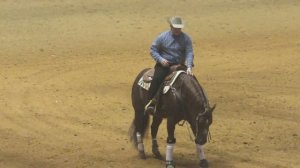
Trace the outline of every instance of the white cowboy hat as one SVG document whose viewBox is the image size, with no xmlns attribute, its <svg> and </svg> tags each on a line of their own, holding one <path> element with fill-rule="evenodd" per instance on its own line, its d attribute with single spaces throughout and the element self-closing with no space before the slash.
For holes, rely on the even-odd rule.
<svg viewBox="0 0 300 168">
<path fill-rule="evenodd" d="M 178 16 L 174 16 L 170 18 L 169 17 L 168 22 L 171 26 L 172 24 L 172 27 L 177 28 L 183 28 L 184 26 L 184 24 L 182 18 Z"/>
</svg>

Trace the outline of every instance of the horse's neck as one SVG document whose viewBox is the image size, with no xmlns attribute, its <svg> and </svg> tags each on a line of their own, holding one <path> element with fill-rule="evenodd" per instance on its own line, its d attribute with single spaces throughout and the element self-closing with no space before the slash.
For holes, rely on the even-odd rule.
<svg viewBox="0 0 300 168">
<path fill-rule="evenodd" d="M 208 104 L 208 100 L 205 93 L 203 89 L 196 78 L 192 77 L 185 75 L 187 76 L 182 76 L 181 80 L 179 80 L 179 82 L 181 81 L 181 86 L 180 86 L 182 98 L 185 104 L 191 106 L 191 104 L 194 104 L 193 107 L 196 106 L 197 108 L 201 108 L 204 107 L 205 109 Z M 197 107 L 198 106 L 200 107 Z"/>
</svg>

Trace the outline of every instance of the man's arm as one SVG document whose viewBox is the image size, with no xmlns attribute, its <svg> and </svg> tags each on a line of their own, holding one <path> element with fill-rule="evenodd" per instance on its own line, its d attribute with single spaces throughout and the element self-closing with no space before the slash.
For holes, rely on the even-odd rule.
<svg viewBox="0 0 300 168">
<path fill-rule="evenodd" d="M 161 44 L 162 44 L 162 37 L 160 34 L 153 42 L 150 48 L 150 54 L 153 58 L 156 61 L 160 63 L 162 63 L 163 59 L 160 54 L 159 52 Z"/>
<path fill-rule="evenodd" d="M 192 43 L 191 39 L 187 36 L 186 46 L 185 53 L 187 66 L 188 68 L 192 68 L 193 66 L 193 62 L 194 56 Z"/>
<path fill-rule="evenodd" d="M 192 70 L 193 65 L 193 61 L 194 57 L 193 50 L 192 42 L 189 36 L 187 36 L 186 48 L 185 51 L 186 59 L 186 63 L 188 68 L 187 69 L 187 74 L 189 75 L 193 75 Z"/>
</svg>

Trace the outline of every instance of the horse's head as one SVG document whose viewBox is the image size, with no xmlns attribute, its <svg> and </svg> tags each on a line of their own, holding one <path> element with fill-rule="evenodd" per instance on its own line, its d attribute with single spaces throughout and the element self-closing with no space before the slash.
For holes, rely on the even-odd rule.
<svg viewBox="0 0 300 168">
<path fill-rule="evenodd" d="M 195 123 L 196 131 L 195 129 L 196 135 L 196 143 L 202 145 L 206 143 L 207 141 L 209 131 L 209 127 L 212 123 L 213 119 L 212 117 L 212 113 L 216 106 L 215 104 L 212 108 L 210 107 L 206 108 L 204 113 L 199 113 L 196 118 L 196 125 Z"/>
</svg>

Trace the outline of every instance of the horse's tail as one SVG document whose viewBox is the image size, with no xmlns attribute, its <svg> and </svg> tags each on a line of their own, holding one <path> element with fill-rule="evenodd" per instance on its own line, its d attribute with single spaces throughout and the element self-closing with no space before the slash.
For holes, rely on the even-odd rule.
<svg viewBox="0 0 300 168">
<path fill-rule="evenodd" d="M 141 89 L 140 86 L 137 85 L 138 81 L 141 77 L 148 69 L 145 69 L 139 73 L 135 80 L 133 84 L 131 96 L 132 100 L 132 104 L 135 112 L 134 118 L 128 132 L 130 140 L 134 145 L 136 148 L 137 146 L 137 133 L 139 133 L 140 134 L 142 139 L 143 139 L 148 129 L 149 123 L 149 114 L 144 112 L 144 108 L 147 98 Z"/>
<path fill-rule="evenodd" d="M 145 116 L 143 113 L 138 115 L 136 111 L 135 118 L 133 120 L 128 132 L 130 139 L 130 140 L 137 149 L 137 132 L 141 135 L 142 139 L 144 138 L 149 127 L 149 114 L 145 114 Z"/>
<path fill-rule="evenodd" d="M 130 143 L 131 141 L 136 148 L 137 146 L 137 141 L 136 132 L 136 128 L 134 122 L 134 120 L 133 120 L 129 128 L 128 134 L 130 139 Z"/>
</svg>

